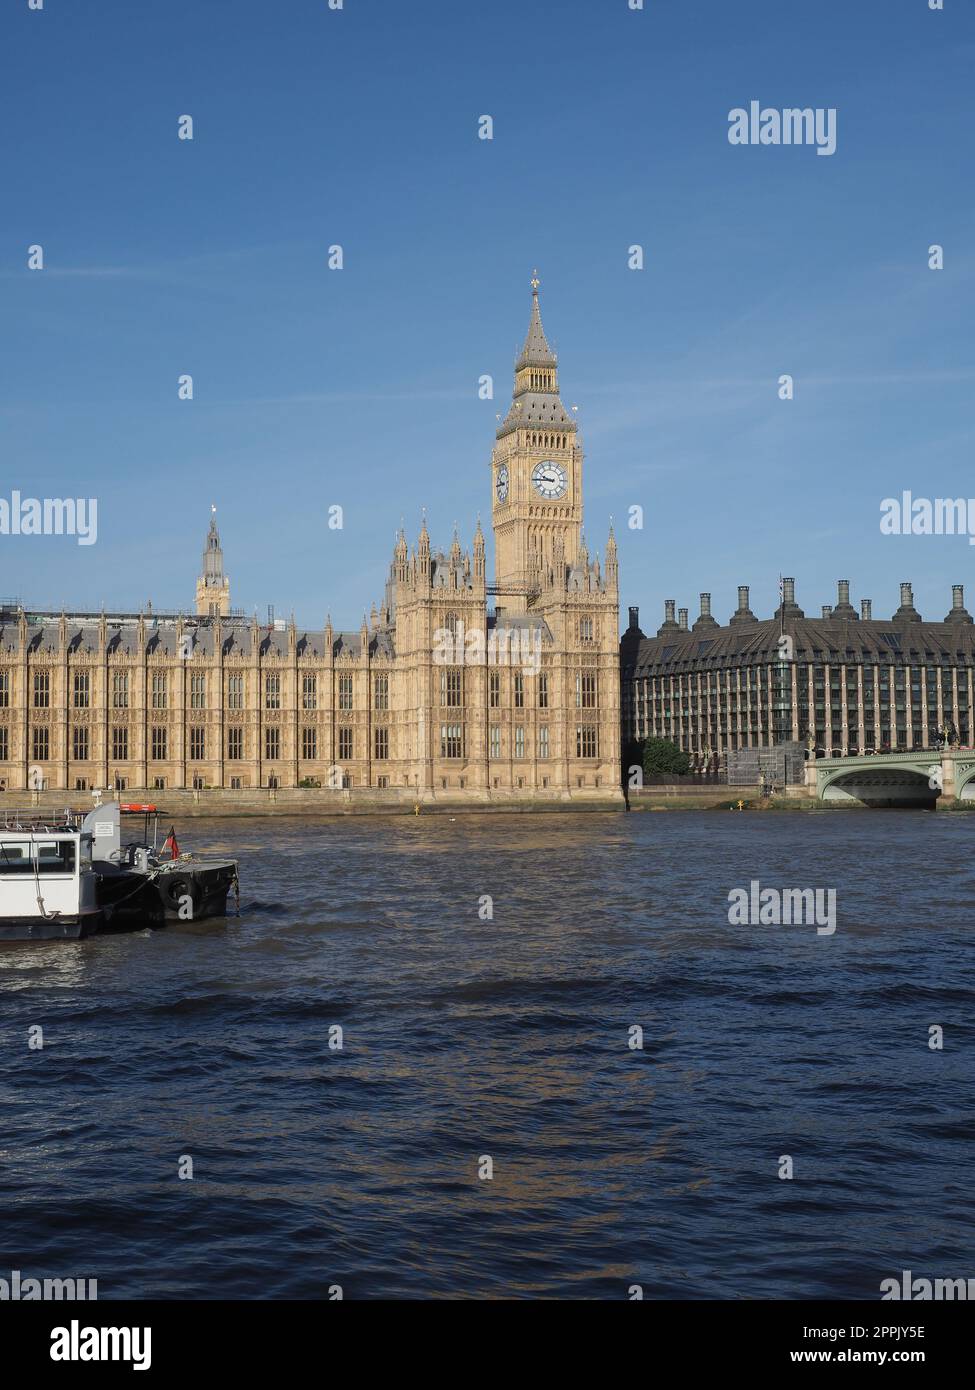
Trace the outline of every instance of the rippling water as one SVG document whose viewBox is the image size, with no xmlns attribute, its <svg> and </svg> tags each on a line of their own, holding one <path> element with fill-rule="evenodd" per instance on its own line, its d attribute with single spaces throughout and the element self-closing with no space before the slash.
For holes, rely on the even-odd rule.
<svg viewBox="0 0 975 1390">
<path fill-rule="evenodd" d="M 100 1297 L 324 1297 L 338 1283 L 347 1297 L 512 1296 L 623 1298 L 636 1282 L 648 1297 L 878 1298 L 880 1280 L 908 1268 L 925 1277 L 975 1277 L 972 1176 L 974 818 L 920 813 L 698 813 L 364 818 L 313 824 L 293 820 L 185 822 L 186 848 L 236 853 L 242 860 L 242 917 L 89 941 L 0 947 L 0 1202 L 0 1272 L 98 1278 Z M 770 887 L 836 887 L 838 926 L 832 937 L 806 927 L 729 927 L 727 893 L 755 878 Z M 44 1050 L 27 1050 L 28 1027 L 43 1025 Z M 944 1051 L 927 1047 L 932 1024 L 945 1028 Z M 627 1047 L 632 1024 L 644 1028 L 643 1051 Z M 344 1029 L 344 1049 L 329 1050 L 329 1026 Z M 194 1179 L 179 1180 L 180 1155 L 193 1157 Z M 793 1157 L 794 1180 L 777 1177 L 783 1154 Z M 494 1178 L 478 1178 L 480 1156 L 492 1156 Z M 493 921 L 478 916 L 483 894 L 493 898 Z"/>
</svg>

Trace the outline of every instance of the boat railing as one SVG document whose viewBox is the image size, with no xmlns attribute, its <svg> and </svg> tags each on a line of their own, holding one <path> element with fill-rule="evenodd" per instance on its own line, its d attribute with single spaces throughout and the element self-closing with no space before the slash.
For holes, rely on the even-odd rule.
<svg viewBox="0 0 975 1390">
<path fill-rule="evenodd" d="M 0 831 L 31 831 L 45 833 L 68 830 L 76 831 L 80 829 L 87 811 L 70 808 L 56 811 L 18 810 L 14 808 L 4 808 L 0 813 Z"/>
</svg>

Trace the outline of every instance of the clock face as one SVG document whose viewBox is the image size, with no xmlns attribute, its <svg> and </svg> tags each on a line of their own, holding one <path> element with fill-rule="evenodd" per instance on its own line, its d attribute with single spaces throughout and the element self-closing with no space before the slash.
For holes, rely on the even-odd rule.
<svg viewBox="0 0 975 1390">
<path fill-rule="evenodd" d="M 563 464 L 551 461 L 538 463 L 532 470 L 531 479 L 536 490 L 544 499 L 557 499 L 563 497 L 567 490 L 567 475 Z"/>
<path fill-rule="evenodd" d="M 496 482 L 496 494 L 499 502 L 504 502 L 508 494 L 509 477 L 508 470 L 506 465 L 502 465 L 498 470 Z"/>
</svg>

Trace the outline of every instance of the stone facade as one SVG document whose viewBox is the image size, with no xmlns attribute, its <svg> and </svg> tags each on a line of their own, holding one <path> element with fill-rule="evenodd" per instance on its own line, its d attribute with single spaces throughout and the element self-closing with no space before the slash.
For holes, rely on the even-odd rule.
<svg viewBox="0 0 975 1390">
<path fill-rule="evenodd" d="M 262 625 L 232 613 L 215 518 L 211 520 L 193 614 L 35 614 L 19 609 L 0 612 L 0 781 L 7 788 L 156 790 L 211 787 L 235 790 L 302 786 L 415 790 L 419 796 L 620 799 L 618 575 L 615 541 L 610 530 L 603 566 L 589 554 L 581 532 L 583 455 L 576 425 L 559 400 L 556 361 L 544 337 L 534 281 L 530 327 L 516 370 L 513 404 L 498 432 L 491 465 L 496 563 L 495 583 L 486 574 L 485 539 L 478 521 L 470 551 L 463 553 L 456 533 L 450 551 L 433 550 L 425 521 L 413 550 L 399 534 L 381 603 L 357 631 L 303 630 L 292 621 Z"/>
</svg>

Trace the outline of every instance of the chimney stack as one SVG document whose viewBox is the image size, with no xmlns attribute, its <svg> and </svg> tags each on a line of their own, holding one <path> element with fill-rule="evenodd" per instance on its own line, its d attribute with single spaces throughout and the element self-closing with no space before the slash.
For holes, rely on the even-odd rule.
<svg viewBox="0 0 975 1390">
<path fill-rule="evenodd" d="M 865 621 L 872 621 L 872 600 L 868 599 L 861 599 L 861 619 Z"/>
<path fill-rule="evenodd" d="M 914 606 L 911 582 L 901 582 L 900 587 L 900 607 L 893 616 L 893 621 L 921 622 L 921 618 Z"/>
<path fill-rule="evenodd" d="M 693 626 L 694 631 L 712 628 L 718 628 L 718 624 L 711 614 L 711 594 L 701 592 L 700 597 L 700 615 Z"/>
<path fill-rule="evenodd" d="M 756 619 L 749 606 L 749 585 L 738 585 L 738 608 L 730 620 L 730 625 L 740 625 L 748 623 L 754 623 Z"/>
<path fill-rule="evenodd" d="M 683 607 L 678 610 L 678 624 L 681 630 L 685 632 L 688 631 L 688 609 Z"/>
<path fill-rule="evenodd" d="M 964 588 L 962 584 L 953 584 L 952 589 L 952 608 L 945 620 L 947 623 L 962 624 L 971 624 L 973 620 L 966 610 L 964 603 Z"/>
<path fill-rule="evenodd" d="M 804 618 L 804 613 L 795 602 L 795 580 L 791 577 L 782 577 L 782 601 L 775 616 L 781 617 Z"/>
<path fill-rule="evenodd" d="M 824 604 L 822 607 L 822 617 L 825 621 L 832 617 L 833 611 L 832 605 Z"/>
<path fill-rule="evenodd" d="M 857 621 L 857 614 L 850 602 L 850 580 L 842 579 L 837 581 L 837 603 L 832 612 L 833 618 L 848 621 Z"/>
<path fill-rule="evenodd" d="M 639 610 L 638 606 L 629 606 L 629 626 L 630 630 L 639 630 Z"/>
<path fill-rule="evenodd" d="M 672 599 L 665 599 L 665 618 L 664 622 L 658 630 L 657 636 L 662 636 L 670 633 L 679 631 L 678 625 L 675 619 L 676 600 Z"/>
</svg>

